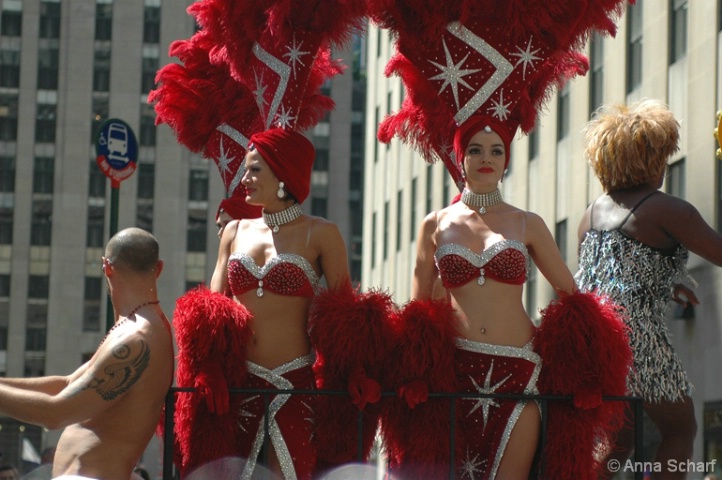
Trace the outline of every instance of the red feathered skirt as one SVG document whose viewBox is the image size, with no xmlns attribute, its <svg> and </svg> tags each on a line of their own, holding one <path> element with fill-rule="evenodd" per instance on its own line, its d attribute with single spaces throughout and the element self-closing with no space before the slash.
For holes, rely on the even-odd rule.
<svg viewBox="0 0 722 480">
<path fill-rule="evenodd" d="M 456 460 L 458 478 L 491 479 L 495 478 L 508 441 L 518 419 L 526 403 L 515 399 L 505 400 L 496 398 L 462 397 L 458 402 L 459 407 L 458 420 L 461 438 L 463 457 Z M 537 379 L 541 369 L 541 359 L 532 349 L 531 342 L 522 348 L 517 347 L 487 344 L 459 338 L 456 343 L 455 363 L 460 392 L 487 394 L 538 394 L 536 387 Z"/>
<path fill-rule="evenodd" d="M 315 471 L 316 465 L 317 450 L 313 435 L 314 429 L 315 396 L 296 394 L 279 394 L 268 396 L 268 424 L 270 441 L 277 456 L 285 479 L 310 479 Z M 258 389 L 293 389 L 308 390 L 315 389 L 315 380 L 312 368 L 315 356 L 310 354 L 287 363 L 271 370 L 251 362 L 246 362 L 248 370 L 248 380 L 241 388 Z M 266 401 L 263 394 L 242 395 L 241 406 L 237 418 L 241 429 L 248 434 L 242 436 L 239 451 L 247 460 L 240 478 L 249 479 L 253 475 L 259 455 L 264 444 L 266 419 L 265 414 Z"/>
</svg>

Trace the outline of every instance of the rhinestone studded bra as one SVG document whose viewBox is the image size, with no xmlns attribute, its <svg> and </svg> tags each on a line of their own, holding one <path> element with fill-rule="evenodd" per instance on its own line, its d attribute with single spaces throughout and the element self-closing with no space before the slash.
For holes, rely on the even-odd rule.
<svg viewBox="0 0 722 480">
<path fill-rule="evenodd" d="M 284 210 L 274 213 L 267 214 L 264 210 L 262 213 L 264 223 L 272 229 L 273 233 L 277 233 L 282 225 L 286 224 L 298 218 L 303 214 L 300 206 L 298 203 L 294 203 L 293 205 Z"/>
<path fill-rule="evenodd" d="M 456 244 L 446 244 L 439 246 L 435 254 L 435 260 L 443 285 L 447 288 L 459 287 L 475 279 L 480 287 L 489 278 L 502 283 L 518 285 L 525 282 L 530 266 L 527 248 L 522 242 L 507 239 L 496 243 L 485 249 L 481 254 L 477 254 L 464 246 Z"/>
<path fill-rule="evenodd" d="M 262 267 L 257 265 L 252 257 L 244 253 L 236 252 L 231 255 L 228 262 L 228 278 L 231 291 L 234 296 L 238 296 L 250 290 L 256 289 L 256 295 L 261 298 L 267 290 L 280 295 L 290 296 L 313 297 L 317 291 L 319 279 L 316 273 L 305 258 L 294 254 L 282 253 L 272 258 Z"/>
</svg>

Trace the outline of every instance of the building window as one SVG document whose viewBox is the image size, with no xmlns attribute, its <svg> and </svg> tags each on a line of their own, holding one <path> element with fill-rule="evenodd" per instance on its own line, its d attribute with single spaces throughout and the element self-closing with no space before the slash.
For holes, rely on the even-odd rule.
<svg viewBox="0 0 722 480">
<path fill-rule="evenodd" d="M 92 122 L 90 143 L 93 145 L 97 143 L 100 130 L 103 124 L 109 117 L 109 99 L 107 94 L 102 94 L 93 95 L 92 106 Z"/>
<path fill-rule="evenodd" d="M 685 197 L 685 159 L 683 158 L 668 166 L 668 173 L 666 181 L 666 193 L 667 193 L 676 197 L 684 199 Z"/>
<path fill-rule="evenodd" d="M 28 298 L 37 299 L 47 299 L 49 296 L 49 276 L 45 275 L 29 275 L 28 282 Z"/>
<path fill-rule="evenodd" d="M 2 10 L 2 14 L 0 22 L 0 29 L 2 36 L 9 37 L 21 37 L 22 33 L 22 10 L 11 10 L 6 7 Z"/>
<path fill-rule="evenodd" d="M 36 128 L 35 133 L 35 142 L 55 143 L 56 125 L 56 105 L 52 104 L 37 104 Z"/>
<path fill-rule="evenodd" d="M 426 215 L 432 211 L 432 206 L 433 184 L 433 169 L 432 165 L 427 165 L 426 188 L 426 196 L 425 194 L 426 201 L 425 206 L 425 210 L 424 214 Z"/>
<path fill-rule="evenodd" d="M 187 246 L 187 251 L 192 252 L 206 252 L 207 222 L 206 218 L 207 214 L 206 210 L 197 209 L 189 209 L 188 215 Z"/>
<path fill-rule="evenodd" d="M 153 199 L 154 195 L 154 180 L 155 164 L 142 162 L 138 164 L 138 189 L 137 194 L 138 198 L 147 199 Z"/>
<path fill-rule="evenodd" d="M 20 53 L 18 50 L 4 49 L 0 49 L 0 87 L 9 88 L 19 88 L 20 68 Z"/>
<path fill-rule="evenodd" d="M 569 135 L 570 125 L 570 95 L 568 83 L 565 87 L 558 92 L 558 103 L 557 126 L 557 141 L 560 141 L 564 139 Z"/>
<path fill-rule="evenodd" d="M 139 137 L 139 144 L 143 146 L 155 146 L 156 144 L 157 129 L 155 123 L 155 113 L 152 105 L 145 104 L 141 106 L 140 128 Z"/>
<path fill-rule="evenodd" d="M 379 153 L 379 143 L 381 143 L 377 140 L 373 142 L 374 146 L 374 163 L 378 163 Z M 375 109 L 374 125 L 376 126 L 379 125 L 380 117 L 380 108 L 377 106 Z"/>
<path fill-rule="evenodd" d="M 637 0 L 636 4 L 628 6 L 627 13 L 627 93 L 631 92 L 641 85 L 642 77 L 643 18 L 643 0 Z"/>
<path fill-rule="evenodd" d="M 317 147 L 315 159 L 313 163 L 313 171 L 329 171 L 329 151 L 326 149 L 318 149 Z M 316 147 L 316 143 L 314 140 L 314 144 Z"/>
<path fill-rule="evenodd" d="M 34 162 L 33 177 L 33 193 L 48 194 L 53 194 L 54 174 L 54 157 L 36 157 Z"/>
<path fill-rule="evenodd" d="M 88 206 L 87 233 L 86 246 L 93 248 L 102 248 L 104 244 L 104 226 L 105 208 L 102 206 Z"/>
<path fill-rule="evenodd" d="M 49 39 L 58 39 L 60 36 L 61 5 L 59 1 L 42 1 L 40 4 L 40 14 L 39 37 Z"/>
<path fill-rule="evenodd" d="M 403 224 L 402 220 L 403 216 L 403 193 L 400 189 L 397 193 L 397 208 L 396 243 L 396 251 L 400 251 L 402 243 L 402 234 Z"/>
<path fill-rule="evenodd" d="M 411 231 L 410 233 L 412 241 L 416 240 L 417 234 L 417 223 L 416 219 L 417 215 L 417 188 L 418 178 L 414 177 L 412 180 L 411 191 L 411 212 L 410 225 Z"/>
<path fill-rule="evenodd" d="M 376 241 L 377 217 L 377 213 L 373 211 L 372 217 L 372 221 L 371 244 L 371 264 L 372 268 L 376 265 Z"/>
<path fill-rule="evenodd" d="M 603 93 L 604 87 L 604 39 L 598 32 L 594 32 L 590 42 L 590 80 L 589 105 L 590 115 L 602 106 L 604 97 Z"/>
<path fill-rule="evenodd" d="M 383 236 L 383 260 L 387 260 L 388 256 L 388 247 L 389 225 L 389 218 L 390 206 L 389 201 L 386 201 L 384 205 L 384 213 Z"/>
<path fill-rule="evenodd" d="M 352 154 L 349 176 L 349 187 L 351 192 L 359 192 L 360 195 L 363 190 L 364 175 L 363 166 L 363 157 L 356 158 L 356 156 Z"/>
<path fill-rule="evenodd" d="M 10 245 L 14 242 L 12 240 L 13 234 L 13 209 L 5 207 L 0 207 L 0 245 Z"/>
<path fill-rule="evenodd" d="M 143 41 L 145 43 L 158 44 L 160 40 L 160 30 L 161 10 L 159 6 L 150 6 L 146 5 L 144 9 L 144 18 Z"/>
<path fill-rule="evenodd" d="M 57 90 L 59 70 L 59 49 L 57 45 L 51 47 L 38 49 L 38 62 L 37 83 L 38 89 L 47 90 Z"/>
<path fill-rule="evenodd" d="M 558 247 L 562 257 L 565 262 L 567 261 L 567 221 L 566 219 L 556 223 L 555 230 L 555 236 L 557 247 Z"/>
<path fill-rule="evenodd" d="M 83 331 L 88 331 L 95 332 L 100 331 L 101 303 L 101 277 L 85 277 L 84 296 Z"/>
<path fill-rule="evenodd" d="M 363 210 L 362 201 L 357 199 L 349 200 L 349 209 L 351 217 L 351 233 L 352 237 L 357 237 L 360 241 L 363 234 Z"/>
<path fill-rule="evenodd" d="M 382 41 L 383 35 L 382 30 L 381 28 L 377 28 L 377 49 L 376 56 L 380 58 L 382 51 Z"/>
<path fill-rule="evenodd" d="M 528 160 L 532 161 L 538 158 L 539 154 L 539 148 L 540 136 L 539 132 L 541 127 L 537 124 L 531 132 L 528 137 Z"/>
<path fill-rule="evenodd" d="M 0 157 L 0 192 L 10 193 L 14 192 L 15 182 L 15 157 L 4 155 Z"/>
<path fill-rule="evenodd" d="M 95 161 L 90 162 L 89 177 L 89 181 L 88 196 L 94 198 L 105 198 L 107 178 L 100 169 Z"/>
<path fill-rule="evenodd" d="M 5 95 L 0 93 L 0 141 L 15 141 L 17 137 L 18 95 Z"/>
<path fill-rule="evenodd" d="M 110 46 L 102 48 L 96 48 L 94 53 L 93 74 L 93 91 L 98 92 L 109 92 L 110 88 L 110 76 L 111 54 Z"/>
<path fill-rule="evenodd" d="M 28 327 L 26 329 L 26 334 L 25 351 L 31 351 L 44 352 L 46 348 L 47 336 L 47 329 L 45 326 L 41 327 Z M 47 305 L 28 305 L 28 314 L 32 309 L 33 314 L 38 316 L 42 315 L 42 312 L 45 312 L 45 318 L 47 318 Z"/>
<path fill-rule="evenodd" d="M 157 55 L 155 56 L 144 56 L 142 60 L 141 85 L 141 91 L 143 94 L 147 94 L 155 88 L 155 77 L 159 67 L 159 59 Z"/>
<path fill-rule="evenodd" d="M 136 212 L 136 226 L 149 232 L 153 232 L 153 199 L 139 199 L 138 202 Z"/>
<path fill-rule="evenodd" d="M 451 176 L 449 175 L 443 175 L 443 187 L 442 194 L 443 200 L 445 204 L 449 204 L 451 199 L 450 194 L 450 190 Z"/>
<path fill-rule="evenodd" d="M 538 280 L 538 271 L 535 265 L 533 263 L 529 271 L 527 282 L 524 288 L 526 300 L 526 310 L 531 318 L 538 318 L 538 302 L 536 292 Z"/>
<path fill-rule="evenodd" d="M 155 182 L 155 164 L 147 161 L 138 162 L 138 183 L 136 213 L 136 226 L 152 233 L 153 225 L 153 218 L 154 206 L 153 206 Z"/>
<path fill-rule="evenodd" d="M 35 200 L 33 203 L 33 211 L 31 223 L 31 235 L 30 244 L 34 246 L 48 246 L 51 244 L 52 214 L 52 201 L 45 200 L 41 201 Z"/>
<path fill-rule="evenodd" d="M 323 217 L 327 217 L 328 203 L 328 199 L 324 197 L 320 197 L 314 196 L 311 202 L 311 214 L 315 216 Z"/>
<path fill-rule="evenodd" d="M 195 168 L 190 169 L 189 184 L 189 201 L 208 201 L 209 181 L 209 175 L 207 167 L 203 169 Z"/>
<path fill-rule="evenodd" d="M 0 298 L 9 298 L 10 294 L 10 274 L 0 274 Z"/>
<path fill-rule="evenodd" d="M 109 117 L 109 97 L 106 91 L 101 93 L 97 93 L 93 95 L 92 104 L 92 110 L 91 114 L 92 116 L 91 137 L 90 142 L 93 146 L 97 143 L 100 130 L 103 124 Z"/>
<path fill-rule="evenodd" d="M 45 363 L 45 356 L 46 355 L 42 354 L 38 357 L 36 353 L 31 356 L 26 356 L 25 360 L 24 373 L 24 377 L 28 378 L 37 377 L 41 377 L 45 375 L 45 371 L 44 367 Z"/>
<path fill-rule="evenodd" d="M 104 41 L 108 41 L 112 39 L 112 3 L 99 1 L 96 3 L 95 26 L 95 40 Z"/>
<path fill-rule="evenodd" d="M 688 4 L 688 0 L 670 0 L 670 7 L 671 11 L 670 18 L 670 63 L 672 64 L 686 56 L 687 50 L 687 30 Z"/>
</svg>

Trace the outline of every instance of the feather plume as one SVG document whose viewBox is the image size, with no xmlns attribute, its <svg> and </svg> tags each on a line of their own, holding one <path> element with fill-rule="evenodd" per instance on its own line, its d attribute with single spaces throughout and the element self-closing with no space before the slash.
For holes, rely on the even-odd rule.
<svg viewBox="0 0 722 480">
<path fill-rule="evenodd" d="M 559 395 L 573 395 L 576 399 L 595 395 L 624 396 L 626 389 L 626 378 L 633 359 L 628 341 L 627 329 L 621 317 L 623 312 L 610 301 L 588 293 L 574 293 L 553 302 L 542 311 L 542 322 L 534 338 L 534 347 L 542 359 L 543 365 L 538 384 L 540 393 Z M 610 440 L 623 424 L 625 402 L 610 401 L 591 408 L 578 408 L 567 402 L 550 402 L 547 440 L 544 458 L 544 478 L 597 478 L 601 467 L 594 456 L 596 444 Z"/>
<path fill-rule="evenodd" d="M 394 334 L 392 338 L 396 353 L 386 381 L 395 389 L 419 381 L 427 385 L 429 392 L 457 392 L 458 386 L 454 370 L 455 341 L 457 334 L 455 329 L 456 315 L 450 303 L 437 301 L 411 301 L 394 318 Z M 431 398 L 411 409 L 402 398 L 390 397 L 383 400 L 381 426 L 388 452 L 390 468 L 393 474 L 405 479 L 420 478 L 438 479 L 448 478 L 451 458 L 451 419 L 450 399 Z M 461 458 L 461 452 L 457 451 L 454 458 Z M 461 445 L 457 438 L 455 445 Z"/>
<path fill-rule="evenodd" d="M 351 289 L 350 283 L 335 290 L 322 292 L 314 298 L 309 321 L 310 337 L 316 351 L 315 371 L 318 389 L 346 391 L 350 375 L 360 367 L 369 378 L 380 381 L 389 360 L 392 345 L 387 341 L 391 336 L 391 325 L 389 321 L 394 305 L 389 294 L 375 291 L 363 292 Z M 315 422 L 319 456 L 318 460 L 320 470 L 357 460 L 357 443 L 358 433 L 356 428 L 358 416 L 362 415 L 363 438 L 361 455 L 365 459 L 369 452 L 376 432 L 380 407 L 376 404 L 367 405 L 361 413 L 348 396 L 320 395 L 318 399 Z"/>
<path fill-rule="evenodd" d="M 220 369 L 226 388 L 243 385 L 247 373 L 245 368 L 246 346 L 251 336 L 250 326 L 251 314 L 241 305 L 221 294 L 212 292 L 201 286 L 188 292 L 177 300 L 173 322 L 178 346 L 178 357 L 176 382 L 179 387 L 192 387 L 200 374 L 216 374 Z M 236 456 L 234 439 L 243 434 L 235 418 L 240 407 L 238 396 L 231 396 L 229 411 L 221 415 L 209 412 L 203 399 L 199 393 L 178 393 L 175 414 L 176 451 L 174 456 L 183 476 L 197 467 L 212 460 L 226 456 Z"/>
</svg>

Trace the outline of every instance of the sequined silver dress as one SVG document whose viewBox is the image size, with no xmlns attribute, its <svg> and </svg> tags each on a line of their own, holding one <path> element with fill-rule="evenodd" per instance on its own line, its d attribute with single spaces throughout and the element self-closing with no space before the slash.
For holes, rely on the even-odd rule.
<svg viewBox="0 0 722 480">
<path fill-rule="evenodd" d="M 628 390 L 630 394 L 640 396 L 650 402 L 668 401 L 675 402 L 691 394 L 692 386 L 672 345 L 666 322 L 666 314 L 671 298 L 671 287 L 681 275 L 686 275 L 687 249 L 679 245 L 671 251 L 662 251 L 648 246 L 624 234 L 620 229 L 601 231 L 592 229 L 588 231 L 580 247 L 579 270 L 575 278 L 580 289 L 585 292 L 594 291 L 610 297 L 626 309 L 625 321 L 630 328 L 630 343 L 634 357 L 633 368 L 628 378 Z"/>
</svg>

